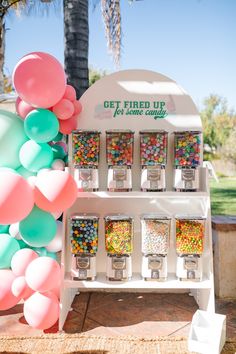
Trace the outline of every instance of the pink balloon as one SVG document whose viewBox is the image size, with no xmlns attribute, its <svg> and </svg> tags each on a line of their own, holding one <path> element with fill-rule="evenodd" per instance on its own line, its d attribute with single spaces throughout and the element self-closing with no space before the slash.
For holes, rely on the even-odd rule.
<svg viewBox="0 0 236 354">
<path fill-rule="evenodd" d="M 12 292 L 11 287 L 13 282 L 15 278 L 15 276 L 11 270 L 7 269 L 0 269 L 0 311 L 9 309 L 14 306 L 20 301 L 20 297 L 16 297 Z"/>
<path fill-rule="evenodd" d="M 66 120 L 70 118 L 74 113 L 74 106 L 72 102 L 70 100 L 63 98 L 53 107 L 53 111 L 56 116 L 60 119 L 62 120 Z"/>
<path fill-rule="evenodd" d="M 64 98 L 65 98 L 73 102 L 74 101 L 76 100 L 76 92 L 73 86 L 69 85 L 66 85 L 66 88 L 65 93 L 63 97 Z"/>
<path fill-rule="evenodd" d="M 28 183 L 23 177 L 13 171 L 7 170 L 0 170 L 0 187 L 1 191 L 0 196 L 0 224 L 12 224 L 20 221 L 26 217 L 31 211 L 33 207 L 34 203 L 34 195 L 32 187 Z"/>
<path fill-rule="evenodd" d="M 64 95 L 66 86 L 66 79 L 64 70 L 62 66 L 56 58 L 49 54 L 41 52 L 33 52 L 23 57 L 17 64 L 13 73 L 13 82 L 18 95 L 26 102 L 34 107 L 47 108 L 54 106 Z"/>
<path fill-rule="evenodd" d="M 23 100 L 18 96 L 15 103 L 16 113 L 19 115 L 18 107 L 20 102 Z"/>
<path fill-rule="evenodd" d="M 25 301 L 24 306 L 23 313 L 24 311 L 24 316 L 29 325 L 35 328 L 44 330 L 50 328 L 55 324 L 59 317 L 59 303 L 58 299 L 55 294 L 51 292 L 45 293 L 36 292 L 29 298 Z"/>
<path fill-rule="evenodd" d="M 61 270 L 59 264 L 53 259 L 49 257 L 39 257 L 32 261 L 29 265 L 26 270 L 25 277 L 27 283 L 29 287 L 35 291 L 44 292 L 48 291 L 56 287 L 60 284 L 61 276 Z"/>
<path fill-rule="evenodd" d="M 60 120 L 59 118 L 59 131 L 63 134 L 69 134 L 74 130 L 77 128 L 77 115 L 73 115 L 72 117 L 66 120 Z"/>
<path fill-rule="evenodd" d="M 30 105 L 22 100 L 18 97 L 20 100 L 21 101 L 16 101 L 16 110 L 19 116 L 23 119 L 25 119 L 25 118 L 28 114 L 29 113 L 33 110 L 36 109 Z"/>
<path fill-rule="evenodd" d="M 27 284 L 24 276 L 20 276 L 20 277 L 15 278 L 12 284 L 12 287 L 11 287 L 13 295 L 20 298 L 21 299 L 26 299 L 30 297 L 34 292 Z"/>
<path fill-rule="evenodd" d="M 82 106 L 79 100 L 73 102 L 74 106 L 74 115 L 78 114 L 77 115 L 81 113 L 82 109 Z"/>
<path fill-rule="evenodd" d="M 63 211 L 72 206 L 75 201 L 77 197 L 77 185 L 75 181 L 72 176 L 68 173 L 64 171 L 58 170 L 52 170 L 39 175 L 38 174 L 37 180 L 35 186 L 35 202 L 38 207 L 46 211 L 50 212 L 54 212 L 59 210 Z"/>
<path fill-rule="evenodd" d="M 28 248 L 23 248 L 25 249 L 20 249 L 20 250 L 16 252 L 12 258 L 11 262 L 11 266 L 13 273 L 17 276 L 24 276 L 25 274 L 25 272 L 28 266 L 34 259 L 38 258 L 38 254 L 34 251 L 33 250 Z"/>
</svg>

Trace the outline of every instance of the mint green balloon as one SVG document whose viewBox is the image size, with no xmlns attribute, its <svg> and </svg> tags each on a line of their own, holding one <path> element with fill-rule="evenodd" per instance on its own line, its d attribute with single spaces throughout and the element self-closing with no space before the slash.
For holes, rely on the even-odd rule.
<svg viewBox="0 0 236 354">
<path fill-rule="evenodd" d="M 19 151 L 21 147 L 28 139 L 24 131 L 24 123 L 17 115 L 7 111 L 0 110 L 0 167 L 4 166 L 5 167 L 9 167 L 15 169 L 20 166 Z"/>
<path fill-rule="evenodd" d="M 53 141 L 56 142 L 61 141 L 63 138 L 63 134 L 60 132 L 59 132 L 56 137 L 53 138 Z"/>
<path fill-rule="evenodd" d="M 32 248 L 22 240 L 17 240 L 17 241 L 19 245 L 20 249 L 28 248 Z"/>
<path fill-rule="evenodd" d="M 47 252 L 46 256 L 51 258 L 57 261 L 58 261 L 57 254 L 58 253 L 52 252 Z"/>
<path fill-rule="evenodd" d="M 42 210 L 35 206 L 29 215 L 19 223 L 19 230 L 22 238 L 24 242 L 33 247 L 43 247 L 49 244 L 52 240 L 56 234 L 57 229 L 57 225 L 55 220 L 53 216 L 49 213 Z"/>
<path fill-rule="evenodd" d="M 36 172 L 32 172 L 26 169 L 22 166 L 21 166 L 15 171 L 18 173 L 23 177 L 26 179 L 27 178 L 32 176 L 36 176 Z"/>
<path fill-rule="evenodd" d="M 10 225 L 0 225 L 0 234 L 3 234 L 8 233 Z"/>
<path fill-rule="evenodd" d="M 49 110 L 45 109 L 37 108 L 39 109 L 32 110 L 26 117 L 24 121 L 24 127 L 26 135 L 31 139 L 39 143 L 45 143 L 50 141 L 57 136 L 59 129 L 59 123 L 57 118 L 55 114 Z"/>
<path fill-rule="evenodd" d="M 47 256 L 47 251 L 45 247 L 32 247 L 32 251 L 33 249 L 40 257 Z"/>
<path fill-rule="evenodd" d="M 48 144 L 44 143 L 41 144 L 36 142 L 32 140 L 29 140 L 21 147 L 19 155 L 20 157 L 20 161 L 24 168 L 32 172 L 37 172 L 41 169 L 44 168 L 48 168 L 51 166 L 53 159 L 53 153 L 51 148 Z"/>
<path fill-rule="evenodd" d="M 58 145 L 54 145 L 51 147 L 53 152 L 54 158 L 55 159 L 59 159 L 63 160 L 66 155 L 66 154 L 62 146 Z"/>
<path fill-rule="evenodd" d="M 17 241 L 8 234 L 0 234 L 0 269 L 9 268 L 10 268 L 11 264 L 11 260 L 13 256 L 20 248 L 20 247 Z"/>
</svg>

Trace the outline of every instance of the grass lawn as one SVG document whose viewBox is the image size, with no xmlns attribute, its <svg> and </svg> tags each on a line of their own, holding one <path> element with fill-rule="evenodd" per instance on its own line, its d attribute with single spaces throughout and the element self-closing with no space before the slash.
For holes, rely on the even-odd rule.
<svg viewBox="0 0 236 354">
<path fill-rule="evenodd" d="M 211 193 L 211 203 L 212 215 L 236 215 L 236 178 L 220 178 L 220 179 L 219 183 L 217 183 L 213 180 L 210 181 Z"/>
</svg>

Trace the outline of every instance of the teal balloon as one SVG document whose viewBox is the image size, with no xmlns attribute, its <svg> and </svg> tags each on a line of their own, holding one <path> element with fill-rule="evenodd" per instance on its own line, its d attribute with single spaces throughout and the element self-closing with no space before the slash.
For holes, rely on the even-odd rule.
<svg viewBox="0 0 236 354">
<path fill-rule="evenodd" d="M 66 165 L 68 164 L 68 154 L 63 158 L 65 159 L 63 159 Z"/>
<path fill-rule="evenodd" d="M 19 223 L 19 230 L 22 238 L 24 242 L 33 247 L 43 247 L 49 244 L 52 240 L 56 234 L 57 229 L 57 225 L 55 220 L 53 216 L 49 213 L 42 210 L 35 206 L 29 215 Z"/>
<path fill-rule="evenodd" d="M 32 248 L 22 240 L 17 240 L 17 241 L 19 245 L 20 249 L 28 248 Z"/>
<path fill-rule="evenodd" d="M 47 251 L 45 247 L 32 247 L 32 251 L 33 249 L 40 257 L 47 256 Z"/>
<path fill-rule="evenodd" d="M 53 141 L 56 142 L 61 141 L 63 139 L 63 135 L 60 131 L 54 139 L 53 137 Z"/>
<path fill-rule="evenodd" d="M 28 139 L 24 131 L 24 123 L 17 115 L 7 111 L 0 110 L 0 167 L 4 166 L 5 167 L 9 167 L 15 169 L 20 166 L 19 153 L 21 147 Z"/>
<path fill-rule="evenodd" d="M 44 143 L 41 144 L 36 142 L 32 140 L 29 140 L 21 147 L 19 157 L 20 155 L 20 161 L 23 167 L 28 170 L 32 172 L 37 172 L 41 169 L 44 168 L 48 168 L 51 166 L 53 159 L 53 153 L 51 148 L 48 144 Z"/>
<path fill-rule="evenodd" d="M 51 258 L 57 261 L 58 261 L 57 257 L 57 253 L 51 252 L 47 252 L 47 255 L 46 256 Z"/>
<path fill-rule="evenodd" d="M 8 234 L 0 234 L 0 269 L 9 268 L 10 268 L 11 264 L 11 260 L 13 256 L 20 248 L 20 247 L 17 241 Z"/>
<path fill-rule="evenodd" d="M 57 118 L 55 114 L 49 110 L 45 109 L 37 108 L 39 109 L 32 110 L 26 117 L 24 121 L 24 127 L 26 135 L 31 139 L 39 143 L 45 143 L 50 141 L 57 136 L 59 129 L 59 123 Z"/>
<path fill-rule="evenodd" d="M 0 234 L 3 234 L 8 233 L 10 225 L 0 225 Z"/>
<path fill-rule="evenodd" d="M 22 166 L 21 166 L 15 171 L 18 173 L 23 177 L 26 179 L 27 178 L 32 176 L 36 176 L 36 172 L 32 172 L 26 169 Z"/>
<path fill-rule="evenodd" d="M 59 159 L 63 160 L 66 155 L 66 154 L 62 146 L 58 145 L 54 145 L 51 147 L 53 152 L 54 158 L 55 159 Z"/>
</svg>

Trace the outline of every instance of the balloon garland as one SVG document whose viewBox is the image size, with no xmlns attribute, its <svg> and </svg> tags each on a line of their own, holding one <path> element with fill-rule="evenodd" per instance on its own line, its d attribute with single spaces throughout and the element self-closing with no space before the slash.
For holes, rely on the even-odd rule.
<svg viewBox="0 0 236 354">
<path fill-rule="evenodd" d="M 56 259 L 56 253 L 62 250 L 63 227 L 62 222 L 57 220 L 65 210 L 73 204 L 77 196 L 77 186 L 73 178 L 64 170 L 67 162 L 67 147 L 64 141 L 64 134 L 70 134 L 77 126 L 78 117 L 82 109 L 81 103 L 76 99 L 76 91 L 72 86 L 66 84 L 66 77 L 63 67 L 56 58 L 49 54 L 41 52 L 35 52 L 24 56 L 17 64 L 13 73 L 13 83 L 18 96 L 16 103 L 16 114 L 0 109 L 0 186 L 1 190 L 0 201 L 0 310 L 6 310 L 16 305 L 20 300 L 24 299 L 24 316 L 30 326 L 40 329 L 48 329 L 57 322 L 59 315 L 59 300 L 61 273 L 59 264 Z"/>
</svg>

